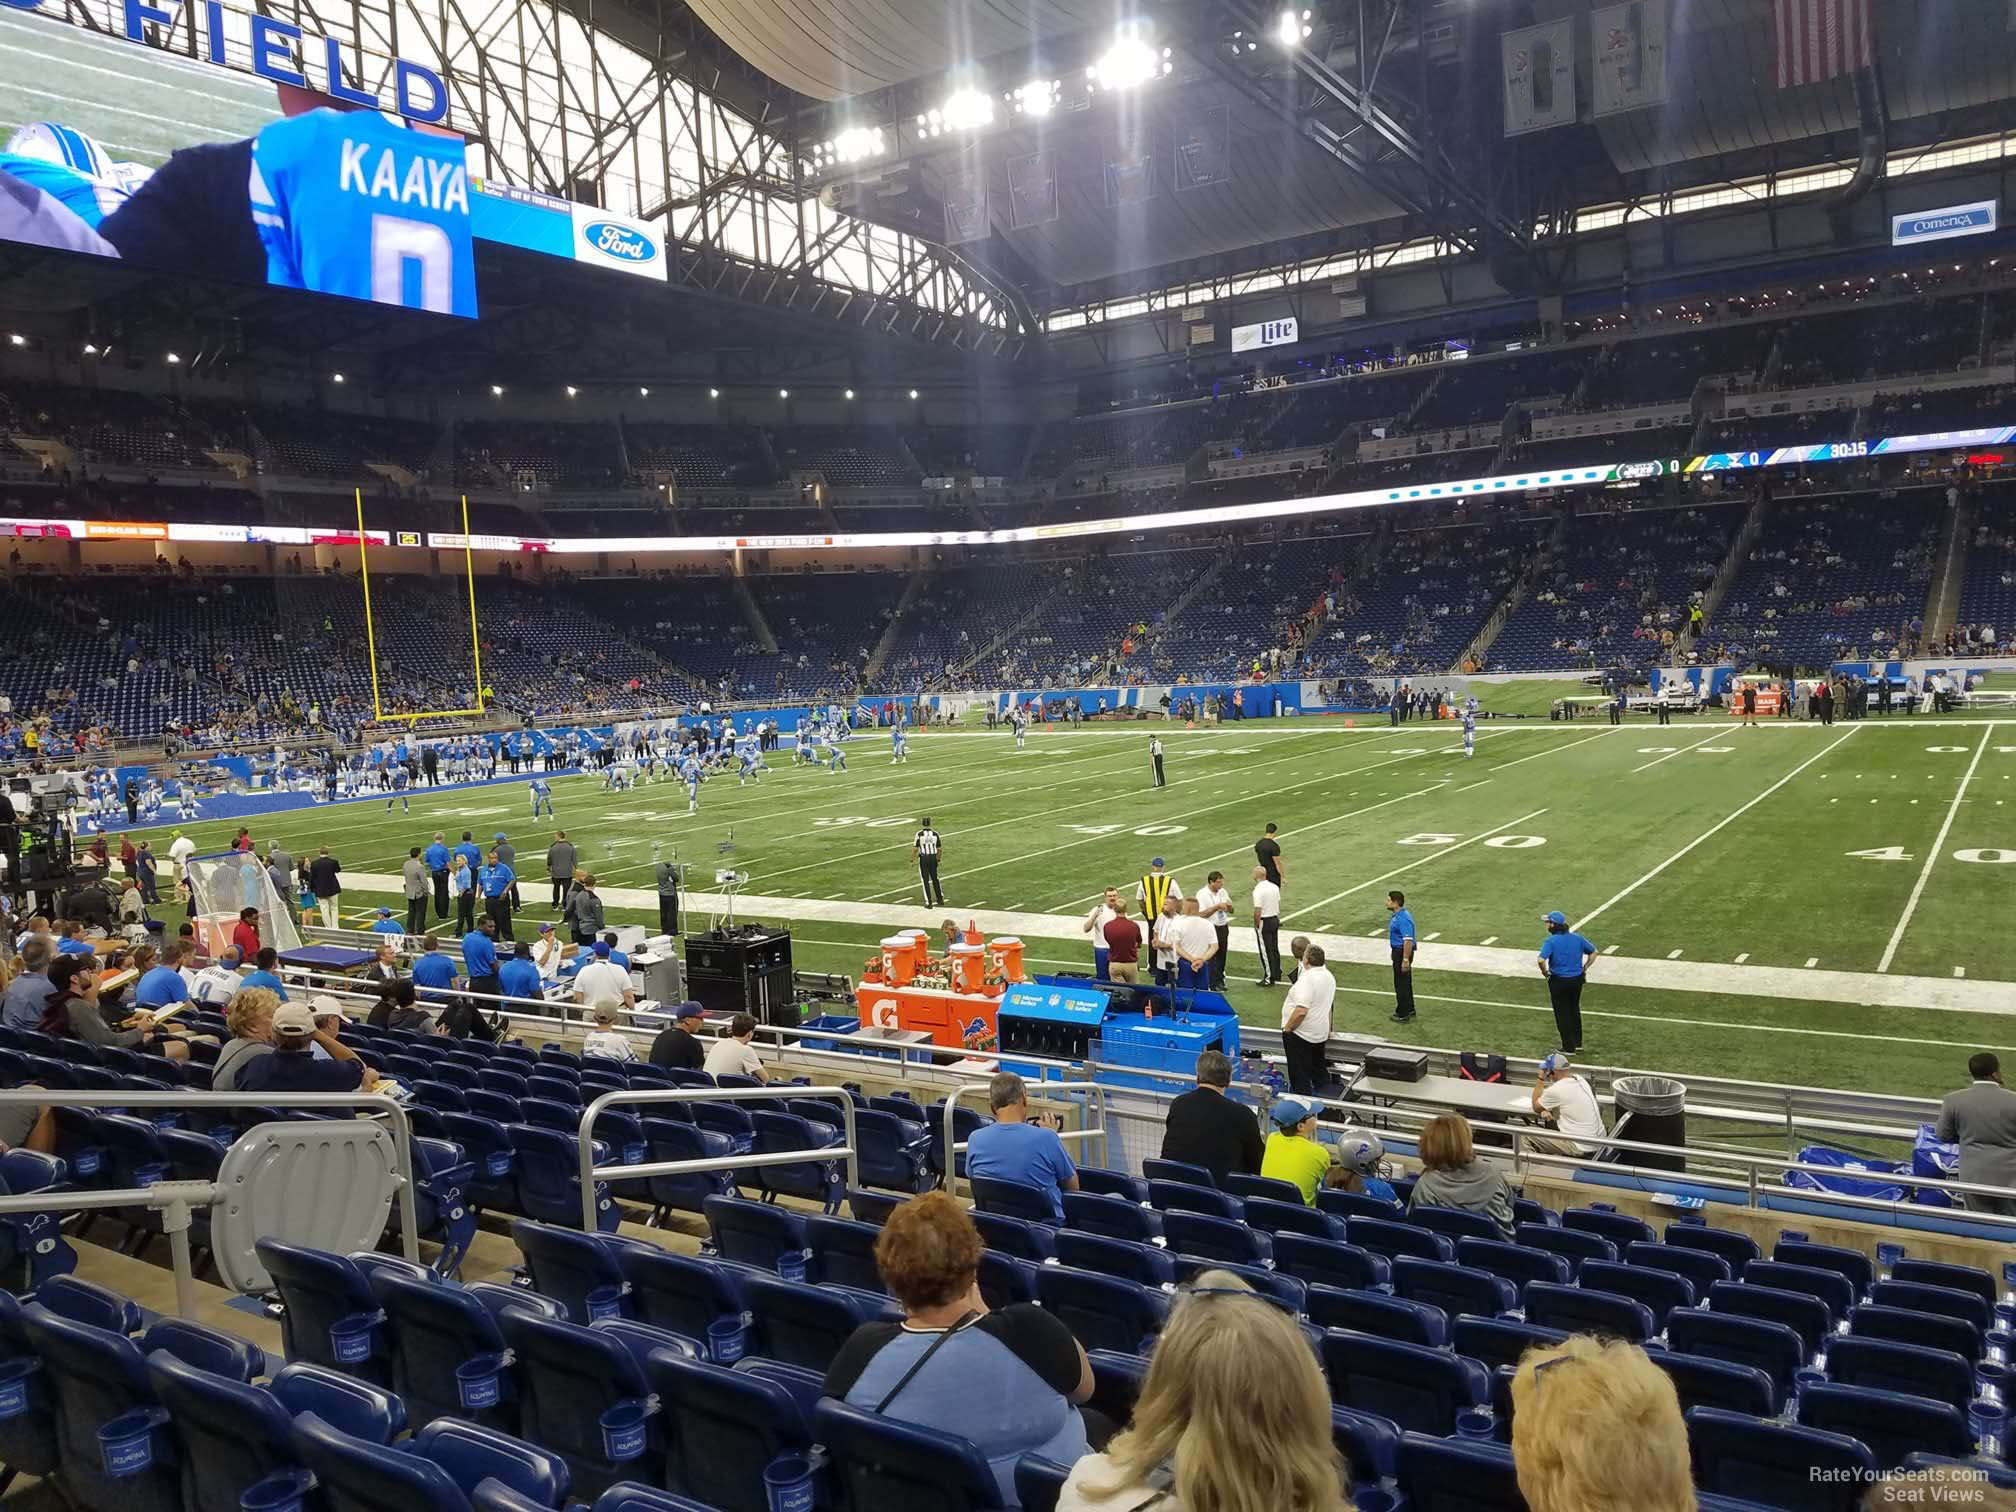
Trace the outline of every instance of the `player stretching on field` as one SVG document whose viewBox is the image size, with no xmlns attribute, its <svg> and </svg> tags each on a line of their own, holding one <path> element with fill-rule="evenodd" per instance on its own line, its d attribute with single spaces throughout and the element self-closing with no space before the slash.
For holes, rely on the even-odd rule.
<svg viewBox="0 0 2016 1512">
<path fill-rule="evenodd" d="M 891 764 L 907 764 L 907 739 L 904 726 L 900 723 L 891 726 L 892 758 Z"/>
<path fill-rule="evenodd" d="M 540 817 L 542 809 L 547 817 L 552 817 L 553 813 L 550 785 L 543 776 L 533 778 L 528 785 L 531 802 L 531 814 L 534 819 Z"/>
<path fill-rule="evenodd" d="M 702 780 L 702 766 L 696 754 L 688 753 L 681 767 L 681 776 L 688 789 L 689 801 L 689 815 L 697 813 L 697 798 L 698 788 Z"/>
<path fill-rule="evenodd" d="M 1462 733 L 1463 753 L 1466 759 L 1474 757 L 1476 713 L 1474 697 L 1464 709 L 1462 716 Z"/>
</svg>

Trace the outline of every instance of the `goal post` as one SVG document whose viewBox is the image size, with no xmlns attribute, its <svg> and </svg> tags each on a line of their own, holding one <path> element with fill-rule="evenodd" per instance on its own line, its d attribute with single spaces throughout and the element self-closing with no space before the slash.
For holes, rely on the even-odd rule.
<svg viewBox="0 0 2016 1512">
<path fill-rule="evenodd" d="M 365 523 L 361 487 L 354 490 L 367 652 L 370 672 L 374 720 L 381 722 L 405 722 L 411 725 L 425 718 L 482 716 L 488 710 L 483 680 L 467 493 L 460 496 L 466 596 L 472 664 L 473 706 L 454 708 L 434 708 L 405 712 L 385 711 L 376 648 L 376 628 L 369 562 L 368 532 Z"/>
</svg>

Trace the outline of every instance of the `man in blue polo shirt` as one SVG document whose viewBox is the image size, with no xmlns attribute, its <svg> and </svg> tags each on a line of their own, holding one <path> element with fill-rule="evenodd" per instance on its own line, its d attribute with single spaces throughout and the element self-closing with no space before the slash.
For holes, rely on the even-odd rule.
<svg viewBox="0 0 2016 1512">
<path fill-rule="evenodd" d="M 488 864 L 478 873 L 478 884 L 483 895 L 487 914 L 495 923 L 497 937 L 507 941 L 514 940 L 511 922 L 511 889 L 515 881 L 515 872 L 507 862 L 499 858 L 493 845 Z"/>
<path fill-rule="evenodd" d="M 494 921 L 486 914 L 477 920 L 477 927 L 464 935 L 461 944 L 465 973 L 469 977 L 472 990 L 496 991 L 494 987 L 477 990 L 476 983 L 479 978 L 496 979 L 498 958 L 494 940 Z"/>
<path fill-rule="evenodd" d="M 1582 1041 L 1580 1001 L 1588 964 L 1598 953 L 1594 945 L 1578 933 L 1570 930 L 1564 914 L 1558 910 L 1542 916 L 1549 932 L 1539 947 L 1538 960 L 1540 971 L 1547 980 L 1562 1050 L 1571 1054 L 1580 1050 Z"/>
<path fill-rule="evenodd" d="M 998 1072 L 989 1083 L 989 1103 L 996 1121 L 975 1131 L 968 1142 L 967 1167 L 969 1177 L 1017 1182 L 1040 1189 L 1045 1194 L 1055 1218 L 1061 1222 L 1064 1216 L 1060 1193 L 1080 1188 L 1076 1170 L 1056 1130 L 1030 1121 L 1026 1087 L 1021 1077 L 1011 1072 Z"/>
<path fill-rule="evenodd" d="M 153 1009 L 190 1000 L 189 987 L 178 968 L 184 956 L 184 947 L 178 942 L 169 942 L 162 947 L 159 962 L 142 975 L 135 987 L 133 1000 L 136 1008 Z"/>
<path fill-rule="evenodd" d="M 530 942 L 518 942 L 514 954 L 499 964 L 498 976 L 503 996 L 538 1000 L 544 997 L 544 983 L 537 965 L 532 956 L 532 948 Z"/>
<path fill-rule="evenodd" d="M 609 929 L 602 937 L 602 942 L 609 947 L 607 958 L 615 964 L 625 970 L 629 970 L 631 965 L 630 957 L 618 948 L 618 933 Z"/>
<path fill-rule="evenodd" d="M 468 865 L 472 879 L 480 872 L 483 864 L 483 857 L 481 849 L 473 840 L 471 832 L 466 830 L 462 834 L 460 843 L 454 847 L 454 854 L 462 856 Z"/>
<path fill-rule="evenodd" d="M 410 975 L 421 998 L 437 998 L 453 987 L 456 974 L 454 962 L 448 955 L 440 950 L 438 938 L 430 934 L 424 938 L 421 955 L 414 960 Z"/>
<path fill-rule="evenodd" d="M 393 910 L 388 907 L 380 907 L 375 911 L 376 915 L 374 922 L 369 926 L 370 931 L 388 935 L 403 935 L 405 932 L 402 924 L 394 917 Z"/>
<path fill-rule="evenodd" d="M 435 832 L 431 842 L 423 851 L 422 859 L 428 871 L 432 883 L 435 917 L 446 918 L 449 912 L 448 877 L 451 855 L 442 832 Z"/>
<path fill-rule="evenodd" d="M 261 948 L 255 955 L 256 969 L 246 975 L 241 983 L 244 988 L 263 987 L 273 991 L 283 1003 L 289 1000 L 289 994 L 281 978 L 277 973 L 277 952 L 270 946 Z"/>
<path fill-rule="evenodd" d="M 1387 894 L 1387 906 L 1389 910 L 1389 946 L 1391 954 L 1396 1007 L 1392 1020 L 1397 1023 L 1410 1023 L 1416 1016 L 1412 976 L 1412 968 L 1417 945 L 1417 933 L 1414 919 L 1405 906 L 1405 897 L 1402 891 L 1394 890 Z"/>
</svg>

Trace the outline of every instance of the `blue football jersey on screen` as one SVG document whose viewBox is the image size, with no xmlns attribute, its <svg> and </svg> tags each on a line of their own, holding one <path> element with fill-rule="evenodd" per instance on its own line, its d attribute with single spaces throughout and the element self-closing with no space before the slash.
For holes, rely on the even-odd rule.
<svg viewBox="0 0 2016 1512">
<path fill-rule="evenodd" d="M 250 188 L 253 217 L 268 256 L 268 283 L 473 318 L 477 309 L 465 147 L 461 140 L 405 128 L 372 111 L 344 112 L 323 108 L 264 126 L 254 140 Z"/>
</svg>

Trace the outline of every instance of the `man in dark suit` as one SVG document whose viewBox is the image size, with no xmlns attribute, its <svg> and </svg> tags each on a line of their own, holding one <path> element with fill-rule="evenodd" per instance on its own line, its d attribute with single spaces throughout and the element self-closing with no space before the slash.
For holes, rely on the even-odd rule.
<svg viewBox="0 0 2016 1512">
<path fill-rule="evenodd" d="M 2003 1085 L 1997 1056 L 1981 1051 L 1969 1059 L 1970 1085 L 1944 1097 L 1935 1129 L 1937 1139 L 1959 1145 L 1959 1179 L 1966 1182 L 2016 1189 L 2016 1094 Z M 2016 1190 L 2007 1196 L 1964 1193 L 1965 1204 L 1970 1210 L 2016 1217 Z"/>
</svg>

